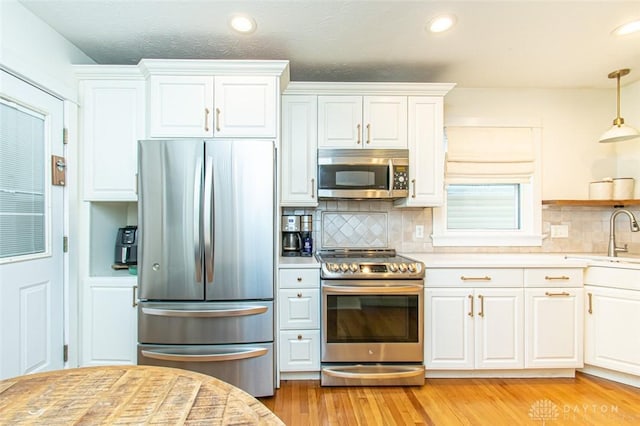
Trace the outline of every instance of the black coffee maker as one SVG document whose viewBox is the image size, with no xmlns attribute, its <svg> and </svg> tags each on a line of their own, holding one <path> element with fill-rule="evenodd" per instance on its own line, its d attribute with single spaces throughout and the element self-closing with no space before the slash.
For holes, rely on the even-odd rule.
<svg viewBox="0 0 640 426">
<path fill-rule="evenodd" d="M 296 215 L 284 215 L 282 218 L 282 256 L 300 256 L 300 252 L 302 245 L 300 230 L 300 217 Z"/>
<path fill-rule="evenodd" d="M 115 246 L 115 264 L 120 265 L 137 265 L 137 226 L 127 226 L 118 229 Z"/>
</svg>

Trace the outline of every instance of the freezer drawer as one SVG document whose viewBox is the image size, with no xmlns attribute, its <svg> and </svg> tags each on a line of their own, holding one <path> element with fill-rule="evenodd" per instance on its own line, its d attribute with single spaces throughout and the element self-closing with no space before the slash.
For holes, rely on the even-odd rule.
<svg viewBox="0 0 640 426">
<path fill-rule="evenodd" d="M 138 353 L 137 357 L 139 365 L 150 365 L 184 369 L 210 375 L 233 385 L 256 397 L 273 396 L 275 385 L 275 369 L 273 347 L 272 343 L 266 344 L 228 345 L 138 345 Z"/>
<path fill-rule="evenodd" d="M 274 340 L 274 324 L 273 301 L 260 301 L 258 302 L 195 302 L 191 303 L 179 302 L 141 302 L 138 306 L 138 343 L 191 345 L 189 344 L 233 344 L 271 342 Z"/>
</svg>

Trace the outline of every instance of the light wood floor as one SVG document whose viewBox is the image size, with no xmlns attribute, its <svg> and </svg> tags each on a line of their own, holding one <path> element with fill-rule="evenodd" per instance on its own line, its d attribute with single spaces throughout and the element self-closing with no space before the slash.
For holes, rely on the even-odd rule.
<svg viewBox="0 0 640 426">
<path fill-rule="evenodd" d="M 640 389 L 579 373 L 574 379 L 427 379 L 423 387 L 320 387 L 319 381 L 283 381 L 275 396 L 259 399 L 289 426 L 337 425 L 341 426 L 360 425 L 494 425 L 640 425 Z"/>
</svg>

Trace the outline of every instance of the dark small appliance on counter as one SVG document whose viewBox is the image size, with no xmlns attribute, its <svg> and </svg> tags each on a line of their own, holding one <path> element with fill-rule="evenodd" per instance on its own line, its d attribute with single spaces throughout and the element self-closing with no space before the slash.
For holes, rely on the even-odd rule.
<svg viewBox="0 0 640 426">
<path fill-rule="evenodd" d="M 115 258 L 114 263 L 118 265 L 137 265 L 137 245 L 138 237 L 137 226 L 127 226 L 118 229 L 115 246 Z"/>
<path fill-rule="evenodd" d="M 282 218 L 282 256 L 299 256 L 301 255 L 300 251 L 302 247 L 302 241 L 300 231 L 300 216 L 294 215 L 284 215 Z"/>
</svg>

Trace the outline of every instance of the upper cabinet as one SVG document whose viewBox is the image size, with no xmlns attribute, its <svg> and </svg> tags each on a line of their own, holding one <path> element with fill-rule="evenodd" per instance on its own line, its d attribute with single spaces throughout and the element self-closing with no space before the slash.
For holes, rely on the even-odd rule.
<svg viewBox="0 0 640 426">
<path fill-rule="evenodd" d="M 154 138 L 179 137 L 243 137 L 278 138 L 279 108 L 279 96 L 282 89 L 288 82 L 288 63 L 284 61 L 256 61 L 142 60 L 139 65 L 147 78 L 148 122 L 148 136 Z"/>
<path fill-rule="evenodd" d="M 105 67 L 82 66 L 76 68 L 79 81 L 79 106 L 81 128 L 83 181 L 83 199 L 90 201 L 137 201 L 136 184 L 137 162 L 136 141 L 144 137 L 145 99 L 144 95 L 145 85 L 143 78 L 135 67 Z"/>
<path fill-rule="evenodd" d="M 319 204 L 316 193 L 317 171 L 317 96 L 309 95 L 282 95 L 282 135 L 281 164 L 281 206 L 315 207 Z"/>
<path fill-rule="evenodd" d="M 318 147 L 323 148 L 407 149 L 407 96 L 318 96 Z"/>
</svg>

